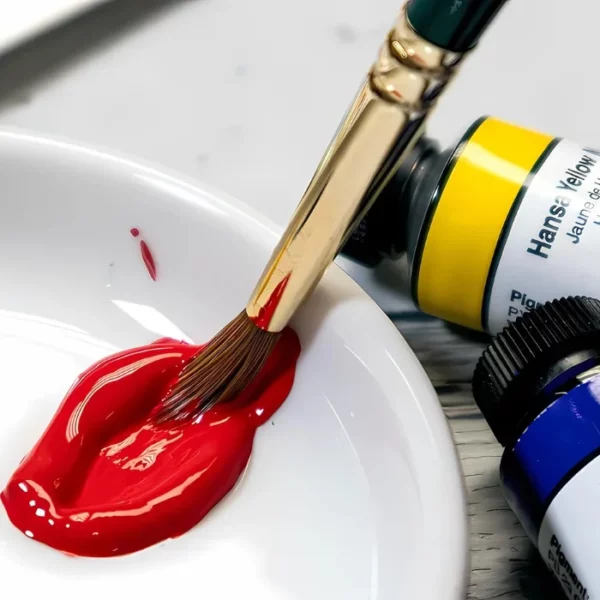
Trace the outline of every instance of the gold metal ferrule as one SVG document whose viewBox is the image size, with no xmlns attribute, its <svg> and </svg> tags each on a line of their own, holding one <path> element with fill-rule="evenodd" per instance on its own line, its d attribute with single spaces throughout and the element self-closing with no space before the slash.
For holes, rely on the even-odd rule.
<svg viewBox="0 0 600 600">
<path fill-rule="evenodd" d="M 412 28 L 403 9 L 395 25 L 389 33 L 378 57 L 335 136 L 332 140 L 247 305 L 246 312 L 261 328 L 274 332 L 282 330 L 307 296 L 314 288 L 347 239 L 423 132 L 425 120 L 456 71 L 463 56 L 434 46 L 419 36 Z M 261 318 L 267 311 L 269 319 Z"/>
</svg>

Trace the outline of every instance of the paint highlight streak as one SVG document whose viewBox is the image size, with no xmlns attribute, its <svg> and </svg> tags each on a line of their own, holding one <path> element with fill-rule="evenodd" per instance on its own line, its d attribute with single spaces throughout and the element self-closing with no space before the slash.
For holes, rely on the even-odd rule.
<svg viewBox="0 0 600 600">
<path fill-rule="evenodd" d="M 261 307 L 257 316 L 251 318 L 254 324 L 261 329 L 268 330 L 269 325 L 277 308 L 290 278 L 291 273 L 288 273 L 279 283 L 274 289 L 265 305 Z"/>
</svg>

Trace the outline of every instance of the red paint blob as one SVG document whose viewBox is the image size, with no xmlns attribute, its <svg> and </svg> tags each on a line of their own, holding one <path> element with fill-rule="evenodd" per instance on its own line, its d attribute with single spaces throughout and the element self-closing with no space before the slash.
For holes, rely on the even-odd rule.
<svg viewBox="0 0 600 600">
<path fill-rule="evenodd" d="M 132 228 L 130 231 L 131 235 L 134 237 L 138 237 L 140 232 L 138 228 Z"/>
<path fill-rule="evenodd" d="M 274 289 L 266 304 L 260 309 L 259 314 L 255 317 L 250 318 L 256 326 L 264 330 L 268 328 L 275 311 L 279 303 L 290 278 L 291 274 L 287 274 Z"/>
<path fill-rule="evenodd" d="M 140 243 L 140 247 L 143 260 L 147 270 L 151 278 L 156 282 L 156 268 L 155 264 L 154 259 L 145 241 L 141 240 Z"/>
<path fill-rule="evenodd" d="M 292 388 L 300 344 L 295 333 L 287 327 L 266 364 L 251 385 L 233 401 L 217 406 L 195 421 L 155 425 L 152 417 L 186 362 L 199 352 L 199 347 L 167 339 L 112 355 L 89 368 L 76 380 L 41 438 L 15 471 L 0 497 L 12 523 L 29 537 L 68 554 L 95 557 L 104 557 L 128 554 L 184 533 L 197 524 L 232 488 L 244 470 L 251 453 L 255 432 L 282 404 Z"/>
</svg>

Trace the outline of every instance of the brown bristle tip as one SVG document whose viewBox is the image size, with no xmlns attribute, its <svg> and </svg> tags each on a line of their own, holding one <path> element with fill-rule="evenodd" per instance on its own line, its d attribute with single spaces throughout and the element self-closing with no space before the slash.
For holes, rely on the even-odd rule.
<svg viewBox="0 0 600 600">
<path fill-rule="evenodd" d="M 258 374 L 279 338 L 280 332 L 269 332 L 257 327 L 244 310 L 205 345 L 201 352 L 184 367 L 177 382 L 165 399 L 156 416 L 156 422 L 163 423 L 167 421 L 194 418 L 221 402 L 225 402 L 232 399 L 244 389 Z"/>
</svg>

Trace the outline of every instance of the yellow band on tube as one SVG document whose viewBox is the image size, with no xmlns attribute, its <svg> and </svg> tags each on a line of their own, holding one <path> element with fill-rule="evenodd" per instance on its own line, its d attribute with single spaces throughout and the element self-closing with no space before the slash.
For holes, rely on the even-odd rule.
<svg viewBox="0 0 600 600">
<path fill-rule="evenodd" d="M 449 167 L 449 173 L 440 191 L 423 248 L 417 274 L 416 297 L 421 310 L 443 319 L 475 329 L 483 329 L 482 312 L 486 283 L 498 242 L 512 206 L 533 167 L 554 138 L 487 117 L 463 144 L 462 149 Z"/>
</svg>

